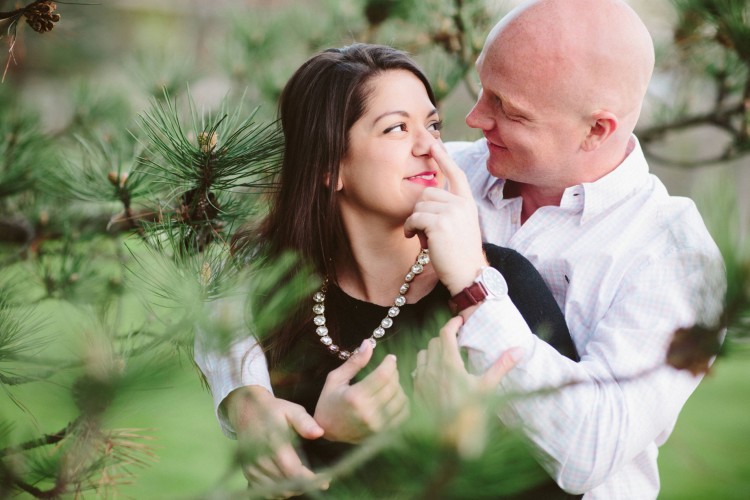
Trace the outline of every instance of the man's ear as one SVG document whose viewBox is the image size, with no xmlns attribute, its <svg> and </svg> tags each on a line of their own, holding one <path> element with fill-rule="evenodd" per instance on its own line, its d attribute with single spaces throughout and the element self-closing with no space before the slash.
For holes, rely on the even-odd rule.
<svg viewBox="0 0 750 500">
<path fill-rule="evenodd" d="M 343 187 L 343 183 L 340 176 L 337 179 L 336 188 L 335 186 L 335 191 L 340 191 Z M 325 177 L 324 182 L 326 187 L 330 187 L 330 174 L 326 174 Z"/>
<path fill-rule="evenodd" d="M 601 146 L 617 129 L 619 125 L 618 118 L 612 113 L 608 111 L 600 110 L 592 114 L 591 119 L 591 124 L 588 132 L 581 146 L 583 150 L 589 152 L 594 150 Z"/>
</svg>

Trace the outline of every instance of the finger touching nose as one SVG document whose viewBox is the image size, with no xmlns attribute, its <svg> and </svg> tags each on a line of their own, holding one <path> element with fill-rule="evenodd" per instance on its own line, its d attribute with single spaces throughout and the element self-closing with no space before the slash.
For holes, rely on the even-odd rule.
<svg viewBox="0 0 750 500">
<path fill-rule="evenodd" d="M 424 131 L 420 132 L 414 143 L 413 152 L 414 156 L 422 156 L 430 154 L 430 150 L 433 144 L 440 143 L 439 137 L 435 137 L 431 131 L 425 129 Z"/>
</svg>

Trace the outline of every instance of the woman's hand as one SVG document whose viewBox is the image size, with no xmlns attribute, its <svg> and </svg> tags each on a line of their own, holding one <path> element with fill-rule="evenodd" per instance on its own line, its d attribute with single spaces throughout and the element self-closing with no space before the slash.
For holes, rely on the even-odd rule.
<svg viewBox="0 0 750 500">
<path fill-rule="evenodd" d="M 464 173 L 451 159 L 441 143 L 436 143 L 431 146 L 430 152 L 449 183 L 449 189 L 426 188 L 415 206 L 413 214 L 405 221 L 404 230 L 407 237 L 419 236 L 423 246 L 429 248 L 431 261 L 440 280 L 449 290 L 451 295 L 455 295 L 473 282 L 487 262 L 483 252 L 477 210 L 468 181 Z"/>
<path fill-rule="evenodd" d="M 439 337 L 431 339 L 426 350 L 421 350 L 417 356 L 417 367 L 413 374 L 415 396 L 424 404 L 429 415 L 437 419 L 442 439 L 448 444 L 455 447 L 462 456 L 469 458 L 477 457 L 484 448 L 487 429 L 487 420 L 493 413 L 494 407 L 487 397 L 494 394 L 497 385 L 507 373 L 513 369 L 523 356 L 522 348 L 512 348 L 507 351 L 480 376 L 471 375 L 467 371 L 460 353 L 457 338 L 458 331 L 463 322 L 461 316 L 456 316 L 447 322 L 440 332 Z"/>
<path fill-rule="evenodd" d="M 380 430 L 397 425 L 408 416 L 409 409 L 408 400 L 400 384 L 395 355 L 387 355 L 378 367 L 360 382 L 350 386 L 350 382 L 371 360 L 373 348 L 369 340 L 365 340 L 357 352 L 338 368 L 329 373 L 317 404 L 314 416 L 315 420 L 325 431 L 324 437 L 329 440 L 353 443 L 357 443 Z"/>
<path fill-rule="evenodd" d="M 322 436 L 324 431 L 306 411 L 302 406 L 273 396 L 269 391 L 260 386 L 246 386 L 231 392 L 225 403 L 229 420 L 236 431 L 239 444 L 243 473 L 251 486 L 274 492 L 269 497 L 278 498 L 285 498 L 303 493 L 294 489 L 278 491 L 274 490 L 274 486 L 281 482 L 317 481 L 320 489 L 328 489 L 328 481 L 318 477 L 303 464 L 293 445 L 294 432 L 307 439 L 316 439 Z"/>
</svg>

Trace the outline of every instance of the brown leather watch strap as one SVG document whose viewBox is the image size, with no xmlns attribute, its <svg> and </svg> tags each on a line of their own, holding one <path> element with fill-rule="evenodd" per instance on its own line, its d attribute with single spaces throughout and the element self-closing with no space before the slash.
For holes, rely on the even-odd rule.
<svg viewBox="0 0 750 500">
<path fill-rule="evenodd" d="M 481 282 L 476 282 L 471 285 L 449 299 L 448 304 L 451 313 L 455 315 L 473 305 L 480 303 L 486 299 L 489 294 L 487 290 Z"/>
</svg>

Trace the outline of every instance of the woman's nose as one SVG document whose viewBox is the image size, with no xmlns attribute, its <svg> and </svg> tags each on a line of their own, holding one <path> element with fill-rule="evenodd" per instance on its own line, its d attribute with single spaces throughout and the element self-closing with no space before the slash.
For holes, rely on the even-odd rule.
<svg viewBox="0 0 750 500">
<path fill-rule="evenodd" d="M 414 156 L 420 156 L 429 155 L 432 144 L 439 142 L 439 138 L 435 137 L 431 131 L 424 129 L 418 135 L 414 143 L 413 150 Z"/>
</svg>

